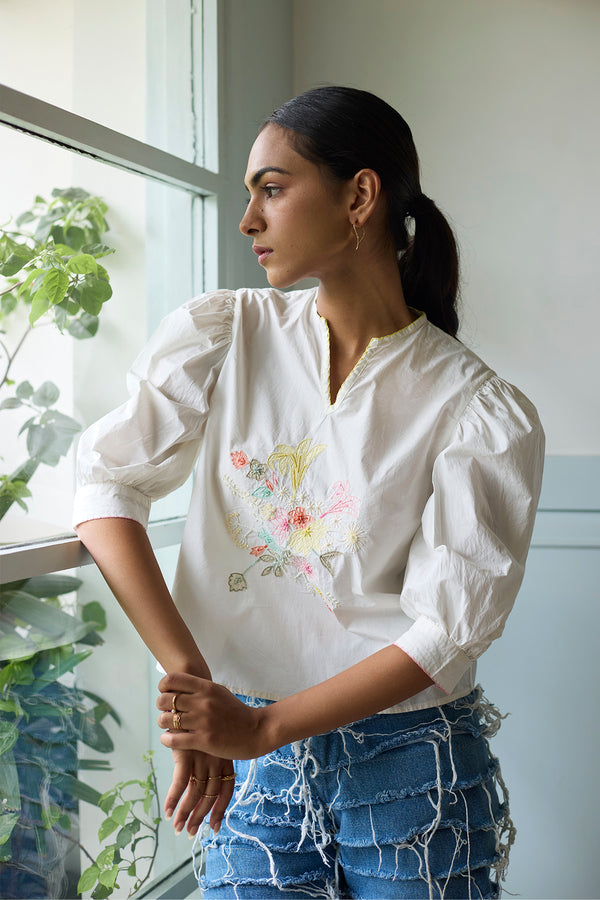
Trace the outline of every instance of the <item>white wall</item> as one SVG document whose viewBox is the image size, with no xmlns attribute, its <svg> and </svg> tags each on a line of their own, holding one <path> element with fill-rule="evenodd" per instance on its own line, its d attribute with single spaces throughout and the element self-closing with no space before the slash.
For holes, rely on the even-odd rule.
<svg viewBox="0 0 600 900">
<path fill-rule="evenodd" d="M 452 218 L 462 247 L 464 282 L 464 325 L 461 338 L 503 376 L 520 386 L 537 404 L 546 429 L 549 454 L 595 454 L 600 452 L 600 420 L 598 398 L 600 358 L 597 348 L 600 313 L 597 278 L 600 242 L 596 208 L 600 185 L 600 122 L 596 114 L 600 64 L 600 3 L 593 0 L 369 0 L 295 0 L 295 92 L 323 83 L 342 83 L 374 91 L 400 110 L 412 128 L 422 164 L 422 186 Z"/>
<path fill-rule="evenodd" d="M 600 123 L 598 117 L 600 3 L 595 0 L 365 0 L 294 0 L 295 93 L 322 83 L 346 84 L 374 91 L 400 110 L 411 126 L 421 158 L 423 188 L 451 216 L 462 248 L 464 321 L 461 337 L 502 375 L 522 388 L 537 404 L 547 433 L 548 458 L 541 509 L 525 581 L 504 636 L 483 656 L 478 673 L 491 699 L 510 714 L 494 743 L 511 791 L 511 805 L 518 830 L 506 886 L 510 893 L 530 900 L 598 897 L 597 850 L 597 803 L 600 782 L 595 752 L 599 739 L 600 663 L 595 649 L 600 621 L 600 434 L 598 333 L 600 326 L 598 275 L 600 240 L 596 211 L 599 193 Z"/>
</svg>

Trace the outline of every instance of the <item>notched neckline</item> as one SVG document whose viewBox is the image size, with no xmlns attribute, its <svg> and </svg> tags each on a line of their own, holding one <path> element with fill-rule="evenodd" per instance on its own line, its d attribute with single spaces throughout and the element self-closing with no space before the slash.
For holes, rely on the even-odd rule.
<svg viewBox="0 0 600 900">
<path fill-rule="evenodd" d="M 364 351 L 342 383 L 333 402 L 331 400 L 331 358 L 330 331 L 328 321 L 317 312 L 315 298 L 314 310 L 318 320 L 322 339 L 323 351 L 321 366 L 321 390 L 325 411 L 329 413 L 338 409 L 354 383 L 366 365 L 373 352 L 383 344 L 389 343 L 400 336 L 404 337 L 416 330 L 427 320 L 424 312 L 408 307 L 417 317 L 411 323 L 396 331 L 386 335 L 371 338 Z"/>
</svg>

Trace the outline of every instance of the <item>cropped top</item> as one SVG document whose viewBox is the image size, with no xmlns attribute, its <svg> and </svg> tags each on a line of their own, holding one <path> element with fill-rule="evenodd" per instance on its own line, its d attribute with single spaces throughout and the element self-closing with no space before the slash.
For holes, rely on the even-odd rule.
<svg viewBox="0 0 600 900">
<path fill-rule="evenodd" d="M 316 291 L 245 290 L 212 292 L 190 301 L 168 316 L 132 367 L 129 377 L 130 400 L 85 431 L 79 446 L 75 523 L 106 516 L 128 517 L 147 525 L 151 502 L 181 485 L 197 467 L 172 595 L 216 680 L 237 693 L 277 700 L 322 681 L 392 643 L 401 648 L 431 677 L 435 684 L 394 708 L 394 712 L 433 706 L 467 694 L 474 685 L 476 660 L 502 631 L 523 577 L 541 482 L 544 436 L 535 408 L 519 390 L 502 380 L 466 347 L 431 324 L 423 314 L 397 333 L 373 339 L 331 403 L 329 387 L 329 330 L 316 308 Z"/>
</svg>

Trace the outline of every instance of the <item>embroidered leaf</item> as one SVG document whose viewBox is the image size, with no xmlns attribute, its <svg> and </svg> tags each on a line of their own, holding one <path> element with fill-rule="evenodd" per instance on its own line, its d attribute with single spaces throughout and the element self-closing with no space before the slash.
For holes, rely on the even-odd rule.
<svg viewBox="0 0 600 900">
<path fill-rule="evenodd" d="M 267 499 L 271 497 L 271 492 L 267 486 L 261 486 L 252 492 L 252 496 L 256 497 L 260 499 Z"/>
<path fill-rule="evenodd" d="M 282 566 L 276 566 L 274 570 L 274 573 L 276 577 L 282 577 L 284 573 Z"/>
<path fill-rule="evenodd" d="M 274 562 L 274 558 L 272 554 L 268 553 L 264 553 L 260 556 L 260 560 L 265 563 L 270 563 Z"/>
<path fill-rule="evenodd" d="M 273 566 L 268 566 L 261 572 L 261 576 L 264 576 L 270 574 L 273 570 Z"/>
<path fill-rule="evenodd" d="M 339 551 L 331 551 L 320 555 L 319 560 L 327 570 L 328 570 L 330 574 L 334 574 L 333 568 L 331 562 L 335 556 L 340 555 Z"/>
<path fill-rule="evenodd" d="M 310 465 L 319 454 L 326 449 L 326 444 L 317 444 L 310 448 L 311 438 L 306 438 L 299 442 L 296 449 L 289 445 L 281 444 L 276 447 L 274 453 L 270 455 L 266 463 L 274 469 L 278 468 L 281 474 L 285 475 L 289 471 L 292 488 L 292 497 L 293 499 Z"/>
</svg>

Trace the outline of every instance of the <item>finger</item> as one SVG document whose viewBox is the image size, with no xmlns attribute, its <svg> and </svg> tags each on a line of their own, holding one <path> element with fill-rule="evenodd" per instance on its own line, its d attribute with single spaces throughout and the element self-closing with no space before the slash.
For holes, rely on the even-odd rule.
<svg viewBox="0 0 600 900">
<path fill-rule="evenodd" d="M 210 753 L 211 751 L 203 745 L 199 732 L 193 731 L 177 730 L 173 731 L 169 730 L 162 733 L 159 739 L 163 745 L 173 750 L 201 750 L 199 751 Z"/>
<path fill-rule="evenodd" d="M 165 799 L 164 807 L 166 819 L 169 820 L 172 816 L 177 806 L 187 789 L 188 783 L 189 770 L 181 765 L 177 763 L 174 768 L 172 780 Z"/>
<path fill-rule="evenodd" d="M 173 823 L 175 831 L 178 835 L 188 823 L 190 815 L 200 808 L 200 817 L 197 823 L 198 826 L 210 809 L 211 801 L 205 795 L 207 792 L 207 777 L 195 777 L 193 781 L 188 782 L 185 793 L 180 802 Z"/>
<path fill-rule="evenodd" d="M 160 713 L 157 718 L 157 722 L 160 728 L 175 731 L 182 731 L 191 730 L 191 715 L 182 710 L 174 712 L 170 710 L 169 711 Z M 186 728 L 186 721 L 190 728 Z"/>
<path fill-rule="evenodd" d="M 222 781 L 220 793 L 213 806 L 210 817 L 210 826 L 216 836 L 220 829 L 226 810 L 233 796 L 235 788 L 235 779 Z"/>
<path fill-rule="evenodd" d="M 198 685 L 206 681 L 206 679 L 185 673 L 168 673 L 159 681 L 158 688 L 161 693 L 192 693 L 198 690 Z"/>
</svg>

